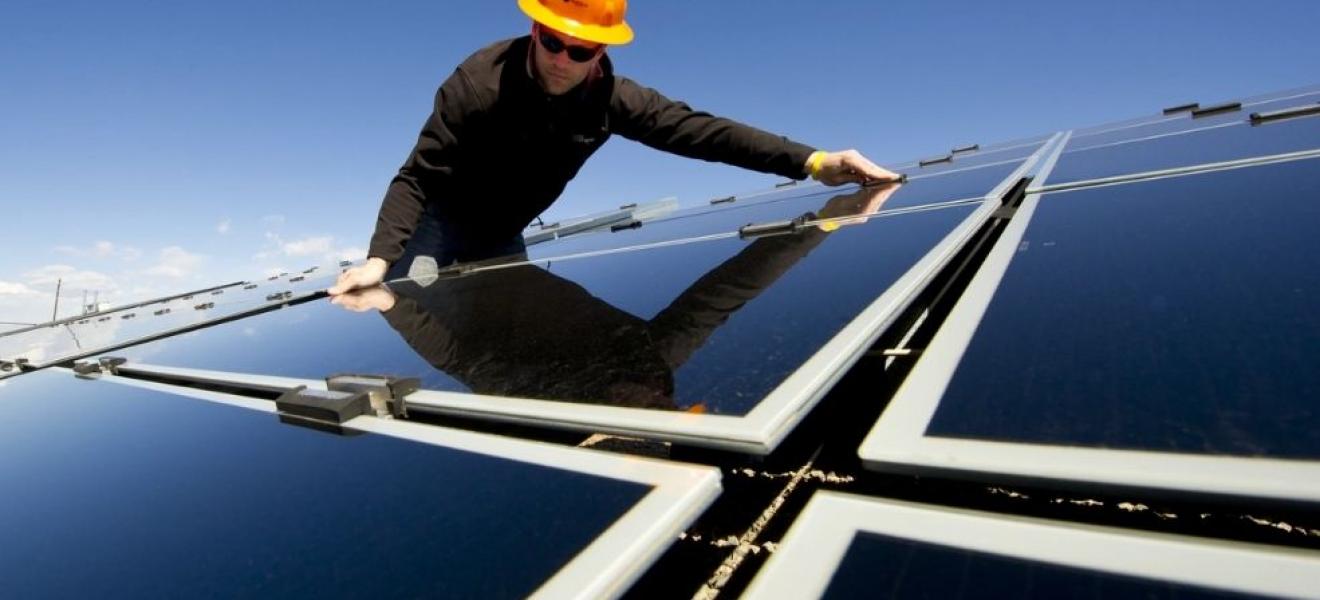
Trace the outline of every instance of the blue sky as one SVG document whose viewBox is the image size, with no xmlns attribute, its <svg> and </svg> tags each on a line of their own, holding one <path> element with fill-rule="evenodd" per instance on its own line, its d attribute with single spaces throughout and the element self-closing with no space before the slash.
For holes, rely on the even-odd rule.
<svg viewBox="0 0 1320 600">
<path fill-rule="evenodd" d="M 472 50 L 529 28 L 513 0 L 387 2 L 47 2 L 8 0 L 0 10 L 0 218 L 0 322 L 48 318 L 55 278 L 66 278 L 66 296 L 100 288 L 104 299 L 123 301 L 314 264 L 365 249 L 383 191 L 415 140 L 437 86 Z M 712 3 L 633 0 L 628 17 L 638 34 L 633 45 L 611 50 L 617 71 L 689 104 L 829 149 L 856 148 L 885 163 L 936 153 L 963 142 L 987 143 L 1151 113 L 1170 103 L 1227 99 L 1320 82 L 1320 46 L 1314 38 L 1320 3 L 1302 0 L 1253 2 L 874 2 L 821 0 L 809 3 L 731 1 Z M 683 204 L 772 185 L 774 177 L 660 154 L 624 139 L 614 139 L 585 168 L 547 217 L 556 218 L 675 195 Z"/>
</svg>

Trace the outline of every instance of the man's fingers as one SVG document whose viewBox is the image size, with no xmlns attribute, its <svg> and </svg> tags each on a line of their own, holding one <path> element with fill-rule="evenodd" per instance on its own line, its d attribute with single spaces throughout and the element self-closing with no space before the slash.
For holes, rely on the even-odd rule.
<svg viewBox="0 0 1320 600">
<path fill-rule="evenodd" d="M 881 167 L 859 154 L 853 153 L 845 156 L 845 164 L 855 173 L 865 179 L 874 180 L 895 180 L 900 177 L 896 174 Z"/>
<path fill-rule="evenodd" d="M 330 295 L 335 296 L 343 294 L 360 286 L 360 274 L 357 269 L 351 269 L 341 274 L 337 279 L 336 284 L 327 291 Z"/>
</svg>

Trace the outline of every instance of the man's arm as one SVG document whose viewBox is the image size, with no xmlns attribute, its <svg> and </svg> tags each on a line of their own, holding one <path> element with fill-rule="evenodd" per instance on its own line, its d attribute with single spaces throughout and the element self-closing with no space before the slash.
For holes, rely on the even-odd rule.
<svg viewBox="0 0 1320 600">
<path fill-rule="evenodd" d="M 735 121 L 694 110 L 686 104 L 669 99 L 655 90 L 643 87 L 626 78 L 618 77 L 611 108 L 612 129 L 621 135 L 657 149 L 687 157 L 723 163 L 800 180 L 810 175 L 829 185 L 857 182 L 896 180 L 899 176 L 876 165 L 854 150 L 839 152 L 818 151 L 801 143 Z"/>
<path fill-rule="evenodd" d="M 410 155 L 390 184 L 383 200 L 369 248 L 367 264 L 345 271 L 328 293 L 335 295 L 354 289 L 371 286 L 381 282 L 389 266 L 403 255 L 405 245 L 414 233 L 428 201 L 432 201 L 443 181 L 452 176 L 458 159 L 463 132 L 481 112 L 481 101 L 466 75 L 457 69 L 436 92 L 433 111 L 428 118 Z"/>
</svg>

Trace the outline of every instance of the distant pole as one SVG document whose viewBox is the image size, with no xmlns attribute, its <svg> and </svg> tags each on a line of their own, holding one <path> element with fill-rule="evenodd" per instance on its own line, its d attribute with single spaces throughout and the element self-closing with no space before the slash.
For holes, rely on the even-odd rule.
<svg viewBox="0 0 1320 600">
<path fill-rule="evenodd" d="M 59 299 L 62 286 L 62 278 L 57 281 L 57 287 L 55 295 L 54 310 L 53 309 L 52 321 L 57 320 L 58 309 L 59 303 Z"/>
<path fill-rule="evenodd" d="M 89 312 L 88 309 L 87 298 L 88 294 L 86 289 L 83 289 L 82 302 L 80 313 L 85 315 Z"/>
</svg>

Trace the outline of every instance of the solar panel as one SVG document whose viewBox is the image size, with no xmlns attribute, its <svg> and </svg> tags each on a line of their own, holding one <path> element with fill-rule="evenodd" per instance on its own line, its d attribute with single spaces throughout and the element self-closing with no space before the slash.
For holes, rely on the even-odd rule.
<svg viewBox="0 0 1320 600">
<path fill-rule="evenodd" d="M 1249 117 L 1250 111 L 1238 111 L 1225 117 L 1222 122 L 1180 133 L 1155 136 L 1076 149 L 1076 139 L 1069 142 L 1050 181 L 1051 185 L 1120 175 L 1294 152 L 1320 149 L 1320 117 L 1302 117 L 1254 126 Z M 1307 102 L 1286 102 L 1289 106 L 1315 104 L 1320 97 L 1318 93 Z"/>
<path fill-rule="evenodd" d="M 186 296 L 207 294 L 222 290 L 228 290 L 243 284 L 243 282 L 236 282 L 188 292 L 133 303 L 116 308 L 111 311 L 97 311 L 93 313 L 57 319 L 50 322 L 28 325 L 10 325 L 0 324 L 0 338 L 12 335 L 40 329 L 55 325 L 74 323 L 85 319 L 94 314 L 96 315 L 133 309 L 147 305 L 171 301 Z"/>
<path fill-rule="evenodd" d="M 529 253 L 533 258 L 546 259 L 581 253 L 729 232 L 751 223 L 763 223 L 794 218 L 807 212 L 820 210 L 831 198 L 857 190 L 856 185 L 841 189 L 812 185 L 803 185 L 779 191 L 773 194 L 704 209 L 700 208 L 676 213 L 671 216 L 643 224 L 639 227 L 584 234 L 529 248 Z M 900 187 L 877 208 L 881 211 L 897 211 L 941 202 L 958 201 L 978 201 L 1021 167 L 1025 159 L 1017 157 L 1004 162 L 996 160 L 986 164 L 974 164 L 943 172 L 911 174 L 909 183 Z"/>
<path fill-rule="evenodd" d="M 450 279 L 413 291 L 398 285 L 402 298 L 386 318 L 351 314 L 323 305 L 302 306 L 200 332 L 184 341 L 169 340 L 131 350 L 127 357 L 175 367 L 318 379 L 339 371 L 364 369 L 420 377 L 428 390 L 412 396 L 414 405 L 440 411 L 593 431 L 616 432 L 766 453 L 884 327 L 997 206 L 997 196 L 1015 177 L 1006 179 L 989 201 L 879 217 L 828 233 L 811 224 L 792 234 L 742 240 L 736 232 L 688 242 L 528 265 L 505 266 Z M 868 205 L 853 194 L 832 201 L 846 207 Z M 837 207 L 823 200 L 817 207 L 827 215 Z"/>
<path fill-rule="evenodd" d="M 1192 111 L 1235 103 L 1231 100 L 1178 103 L 1172 106 L 1165 106 L 1162 114 L 1076 129 L 1073 136 L 1074 146 L 1078 148 L 1198 128 L 1233 120 L 1242 114 L 1313 101 L 1320 92 L 1320 86 L 1309 86 L 1246 98 L 1238 101 L 1243 112 L 1227 111 L 1208 115 L 1203 111 L 1194 117 Z"/>
<path fill-rule="evenodd" d="M 875 468 L 955 470 L 1284 499 L 1320 500 L 1320 436 L 1315 429 L 1314 393 L 1320 381 L 1310 362 L 1320 351 L 1320 324 L 1312 299 L 1320 290 L 1320 262 L 1315 232 L 1320 228 L 1320 175 L 1316 158 L 1247 168 L 1029 197 L 990 257 L 861 448 L 862 457 Z"/>
<path fill-rule="evenodd" d="M 279 275 L 253 283 L 246 282 L 199 291 L 53 322 L 0 338 L 0 361 L 27 360 L 35 369 L 94 354 L 274 308 L 304 298 L 328 287 L 339 273 L 338 268 L 324 269 L 314 267 L 302 273 Z"/>
<path fill-rule="evenodd" d="M 950 598 L 972 597 L 1037 598 L 1124 597 L 1167 598 L 1305 597 L 1312 594 L 1320 559 L 1312 555 L 1177 536 L 1151 534 L 899 502 L 831 492 L 818 492 L 795 522 L 780 545 L 743 597 L 748 599 L 821 597 Z"/>
<path fill-rule="evenodd" d="M 0 392 L 6 418 L 0 421 L 0 477 L 7 483 L 0 528 L 6 534 L 0 576 L 13 597 L 75 597 L 93 589 L 107 597 L 182 596 L 414 596 L 523 597 L 537 591 L 548 596 L 619 594 L 719 492 L 715 469 L 654 462 L 368 417 L 346 422 L 348 436 L 295 426 L 276 418 L 271 405 L 235 397 L 120 380 L 80 381 L 65 371 L 45 371 L 11 380 Z"/>
</svg>

